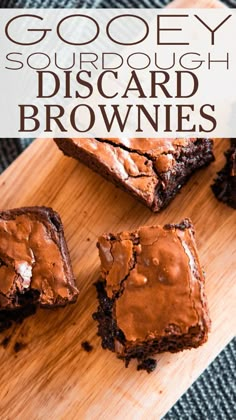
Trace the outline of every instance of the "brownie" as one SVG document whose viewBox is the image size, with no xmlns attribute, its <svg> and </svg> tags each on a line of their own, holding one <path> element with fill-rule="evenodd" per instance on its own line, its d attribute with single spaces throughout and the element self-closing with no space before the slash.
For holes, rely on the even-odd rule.
<svg viewBox="0 0 236 420">
<path fill-rule="evenodd" d="M 218 172 L 217 177 L 212 187 L 213 192 L 218 200 L 223 202 L 235 209 L 236 209 L 236 139 L 231 139 L 231 148 L 225 153 L 226 159 L 226 163 L 222 170 Z"/>
<path fill-rule="evenodd" d="M 58 214 L 50 208 L 42 207 L 27 207 L 17 209 L 0 211 L 0 330 L 9 327 L 12 320 L 19 321 L 35 312 L 37 306 L 48 308 L 53 308 L 75 302 L 77 298 L 78 292 L 75 283 L 68 251 L 64 236 L 62 223 Z"/>
<path fill-rule="evenodd" d="M 180 139 L 123 138 L 84 139 L 65 139 L 55 139 L 56 144 L 63 151 L 65 155 L 78 159 L 92 169 L 97 172 L 116 185 L 129 192 L 151 209 L 156 212 L 167 205 L 185 183 L 194 171 L 208 164 L 214 160 L 213 151 L 213 141 L 208 139 L 198 139 L 194 138 Z"/>
<path fill-rule="evenodd" d="M 160 226 L 141 227 L 133 232 L 123 232 L 115 235 L 111 234 L 105 234 L 98 239 L 98 246 L 101 263 L 101 277 L 96 284 L 99 303 L 97 311 L 93 316 L 98 323 L 98 334 L 102 340 L 102 347 L 112 351 L 128 365 L 129 361 L 134 358 L 138 360 L 138 369 L 145 369 L 149 372 L 155 369 L 155 361 L 149 357 L 166 351 L 177 352 L 186 349 L 197 348 L 207 340 L 210 322 L 204 289 L 205 279 L 199 260 L 195 240 L 195 234 L 193 226 L 189 219 L 185 219 L 179 224 Z"/>
</svg>

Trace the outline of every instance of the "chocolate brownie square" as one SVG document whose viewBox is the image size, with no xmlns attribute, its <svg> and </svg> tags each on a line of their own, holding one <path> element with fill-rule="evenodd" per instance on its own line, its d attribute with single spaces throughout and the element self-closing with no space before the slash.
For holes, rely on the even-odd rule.
<svg viewBox="0 0 236 420">
<path fill-rule="evenodd" d="M 155 361 L 149 357 L 165 351 L 175 352 L 198 347 L 207 340 L 210 322 L 204 289 L 205 279 L 196 248 L 194 228 L 190 220 L 186 219 L 179 224 L 160 226 L 141 227 L 133 232 L 123 232 L 119 234 L 105 234 L 98 239 L 98 246 L 101 263 L 101 278 L 96 284 L 98 294 L 99 306 L 94 318 L 98 323 L 98 335 L 101 336 L 103 348 L 116 352 L 117 356 L 128 364 L 130 360 L 134 358 L 138 360 L 138 368 L 150 371 L 155 368 Z"/>
<path fill-rule="evenodd" d="M 212 187 L 213 192 L 218 200 L 223 202 L 236 210 L 236 139 L 231 139 L 231 146 L 229 150 L 225 153 L 226 159 L 226 163 L 222 170 L 218 172 L 217 177 Z"/>
<path fill-rule="evenodd" d="M 37 306 L 48 308 L 53 308 L 75 302 L 77 298 L 78 292 L 75 283 L 68 251 L 64 236 L 62 223 L 58 214 L 50 208 L 42 207 L 26 207 L 17 209 L 0 211 L 0 329 L 4 329 L 9 326 L 12 320 L 18 321 L 34 312 Z"/>
<path fill-rule="evenodd" d="M 168 205 L 171 200 L 185 183 L 194 171 L 208 164 L 214 160 L 213 151 L 213 141 L 208 139 L 187 138 L 183 139 L 121 138 L 107 138 L 99 139 L 55 139 L 56 144 L 64 153 L 64 154 L 79 160 L 98 173 L 119 187 L 130 193 L 152 210 L 156 212 Z"/>
</svg>

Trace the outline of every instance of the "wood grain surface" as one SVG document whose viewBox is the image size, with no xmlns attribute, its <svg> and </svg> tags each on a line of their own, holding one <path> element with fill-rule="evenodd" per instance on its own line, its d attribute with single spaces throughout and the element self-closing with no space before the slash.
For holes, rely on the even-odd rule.
<svg viewBox="0 0 236 420">
<path fill-rule="evenodd" d="M 158 419 L 163 416 L 232 338 L 235 333 L 235 289 L 236 257 L 235 212 L 215 199 L 210 189 L 213 178 L 224 162 L 223 152 L 228 146 L 229 140 L 219 140 L 215 141 L 216 162 L 197 173 L 193 177 L 167 209 L 158 214 L 153 214 L 141 204 L 76 161 L 63 156 L 52 140 L 38 140 L 31 146 L 0 176 L 1 207 L 5 209 L 21 206 L 40 205 L 51 206 L 60 213 L 63 221 L 77 284 L 81 291 L 77 304 L 56 311 L 40 310 L 33 316 L 0 336 L 0 341 L 10 336 L 7 348 L 0 347 L 1 367 L 0 400 L 0 419 L 13 419 Z M 94 284 L 99 274 L 99 262 L 95 239 L 103 232 L 135 228 L 144 224 L 161 224 L 180 221 L 185 216 L 191 217 L 197 230 L 197 239 L 201 260 L 207 273 L 206 287 L 213 324 L 208 343 L 198 349 L 175 354 L 164 354 L 157 356 L 158 366 L 155 372 L 149 375 L 145 372 L 137 372 L 133 362 L 127 370 L 121 361 L 112 353 L 101 348 L 99 339 L 96 335 L 96 323 L 91 319 L 97 305 Z M 86 353 L 80 346 L 85 339 L 93 345 L 92 353 Z M 18 353 L 16 343 L 26 344 Z"/>
</svg>

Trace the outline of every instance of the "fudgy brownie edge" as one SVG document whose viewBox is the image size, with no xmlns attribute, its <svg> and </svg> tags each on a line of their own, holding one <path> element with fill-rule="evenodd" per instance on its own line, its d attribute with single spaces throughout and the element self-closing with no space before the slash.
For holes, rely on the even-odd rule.
<svg viewBox="0 0 236 420">
<path fill-rule="evenodd" d="M 53 139 L 61 151 L 66 155 L 77 159 L 112 183 L 131 194 L 154 212 L 156 212 L 167 206 L 193 173 L 202 167 L 207 165 L 214 160 L 213 149 L 213 141 L 210 139 L 104 139 L 63 139 Z M 147 145 L 145 150 L 143 144 Z M 147 148 L 150 143 L 150 150 Z"/>
<path fill-rule="evenodd" d="M 214 181 L 214 183 L 211 187 L 214 194 L 217 199 L 222 202 L 235 209 L 236 209 L 236 139 L 231 139 L 231 147 L 226 153 L 225 151 L 226 162 L 225 166 L 217 173 L 217 177 Z"/>
<path fill-rule="evenodd" d="M 154 369 L 156 365 L 151 357 L 156 354 L 167 351 L 171 352 L 175 352 L 198 347 L 204 343 L 207 339 L 210 323 L 206 298 L 204 291 L 204 280 L 202 272 L 193 242 L 188 249 L 192 249 L 192 257 L 195 263 L 192 267 L 193 285 L 196 280 L 200 291 L 195 297 L 195 303 L 200 309 L 201 314 L 197 321 L 190 321 L 186 320 L 188 326 L 185 333 L 181 332 L 180 325 L 168 324 L 162 334 L 153 334 L 147 339 L 138 339 L 131 341 L 127 340 L 126 336 L 118 324 L 116 314 L 116 309 L 117 303 L 124 293 L 124 287 L 127 287 L 126 282 L 134 266 L 132 266 L 128 274 L 121 282 L 119 287 L 112 288 L 113 292 L 109 291 L 109 285 L 104 277 L 100 279 L 95 283 L 99 305 L 96 313 L 93 314 L 93 318 L 98 322 L 98 334 L 101 338 L 102 342 L 102 347 L 116 353 L 118 358 L 123 359 L 127 367 L 131 359 L 137 359 L 138 363 L 138 369 L 146 369 L 149 373 Z M 185 232 L 185 230 L 191 231 L 191 236 L 194 232 L 190 220 L 186 219 L 177 225 L 165 225 L 163 228 L 164 232 L 171 232 L 174 230 Z M 125 233 L 123 237 L 124 242 L 131 237 L 138 247 L 137 235 Z M 110 240 L 122 240 L 121 235 L 103 235 Z M 184 310 L 185 300 L 181 304 Z M 168 299 L 165 306 L 168 308 Z M 156 304 L 158 306 L 158 295 Z M 147 300 L 146 304 L 148 307 L 149 303 Z M 184 241 L 182 246 L 186 246 Z M 100 242 L 102 247 L 104 243 Z M 145 308 L 143 315 L 145 317 Z"/>
<path fill-rule="evenodd" d="M 60 217 L 55 211 L 47 207 L 24 207 L 16 209 L 0 211 L 0 246 L 0 330 L 10 327 L 12 321 L 20 322 L 26 317 L 33 314 L 38 306 L 52 309 L 60 306 L 64 306 L 68 303 L 73 303 L 77 300 L 78 292 L 76 287 L 69 254 Z M 40 271 L 42 266 L 42 277 Z M 5 247 L 8 242 L 9 246 Z"/>
</svg>

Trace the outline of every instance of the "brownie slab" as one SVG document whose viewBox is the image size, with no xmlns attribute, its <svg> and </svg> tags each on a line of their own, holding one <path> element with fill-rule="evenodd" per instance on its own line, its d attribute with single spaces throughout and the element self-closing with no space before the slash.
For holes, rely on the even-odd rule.
<svg viewBox="0 0 236 420">
<path fill-rule="evenodd" d="M 226 159 L 226 163 L 223 169 L 217 173 L 217 177 L 212 187 L 213 192 L 218 200 L 223 202 L 236 210 L 236 139 L 231 139 L 231 148 L 225 153 Z"/>
<path fill-rule="evenodd" d="M 173 352 L 199 347 L 207 340 L 210 323 L 204 289 L 205 280 L 199 260 L 195 242 L 193 225 L 189 219 L 185 219 L 179 224 L 173 225 L 142 227 L 133 232 L 123 232 L 117 235 L 109 234 L 101 236 L 98 241 L 98 246 L 101 263 L 101 277 L 96 284 L 98 294 L 99 306 L 94 318 L 98 323 L 98 334 L 102 339 L 102 346 L 114 352 L 128 364 L 133 357 L 138 360 L 138 369 L 143 368 L 150 371 L 156 368 L 150 356 L 166 351 Z"/>
<path fill-rule="evenodd" d="M 130 138 L 111 139 L 106 138 L 102 139 L 55 139 L 55 142 L 65 155 L 75 158 L 79 160 L 98 173 L 124 190 L 130 193 L 152 210 L 156 212 L 168 205 L 171 200 L 185 183 L 194 171 L 210 163 L 214 158 L 212 150 L 213 146 L 212 140 L 206 139 L 158 139 L 144 138 L 140 139 Z"/>
<path fill-rule="evenodd" d="M 53 308 L 75 302 L 77 298 L 78 292 L 75 283 L 68 251 L 64 236 L 62 223 L 58 214 L 50 208 L 42 207 L 26 207 L 12 210 L 0 211 L 0 330 L 8 326 L 11 320 L 19 320 L 35 312 L 37 306 Z"/>
</svg>

